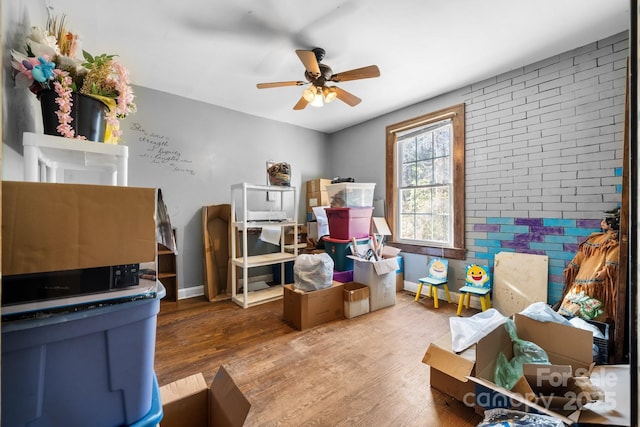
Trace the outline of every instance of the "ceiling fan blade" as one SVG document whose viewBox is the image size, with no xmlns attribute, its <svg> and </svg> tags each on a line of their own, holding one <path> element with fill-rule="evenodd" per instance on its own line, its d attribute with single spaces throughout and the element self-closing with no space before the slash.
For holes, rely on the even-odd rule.
<svg viewBox="0 0 640 427">
<path fill-rule="evenodd" d="M 315 53 L 313 51 L 305 50 L 296 50 L 296 53 L 305 67 L 306 71 L 311 75 L 315 77 L 319 77 L 321 73 L 320 74 L 320 69 L 317 61 Z"/>
<path fill-rule="evenodd" d="M 305 108 L 309 102 L 303 97 L 302 96 L 293 108 L 295 110 L 301 110 Z"/>
<path fill-rule="evenodd" d="M 375 64 L 370 66 L 364 67 L 343 72 L 335 74 L 331 77 L 331 81 L 338 82 L 378 77 L 381 75 L 379 69 Z"/>
<path fill-rule="evenodd" d="M 350 93 L 338 87 L 335 87 L 336 91 L 336 94 L 337 98 L 349 105 L 353 107 L 361 102 L 361 99 Z"/>
<path fill-rule="evenodd" d="M 306 82 L 300 81 L 286 81 L 284 82 L 259 83 L 256 85 L 258 89 L 271 88 L 277 87 L 294 86 L 299 86 L 307 84 Z"/>
</svg>

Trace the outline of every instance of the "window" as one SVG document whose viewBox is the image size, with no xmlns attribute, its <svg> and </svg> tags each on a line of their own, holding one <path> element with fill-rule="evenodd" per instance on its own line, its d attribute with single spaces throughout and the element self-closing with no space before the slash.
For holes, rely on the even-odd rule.
<svg viewBox="0 0 640 427">
<path fill-rule="evenodd" d="M 465 258 L 464 241 L 464 104 L 449 108 L 387 127 L 386 144 L 386 202 L 387 219 L 393 234 L 393 244 L 406 252 L 460 259 Z"/>
</svg>

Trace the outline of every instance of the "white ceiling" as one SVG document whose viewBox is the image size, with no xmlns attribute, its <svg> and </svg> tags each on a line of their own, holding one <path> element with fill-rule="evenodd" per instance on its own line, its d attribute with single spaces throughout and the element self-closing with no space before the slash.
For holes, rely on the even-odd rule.
<svg viewBox="0 0 640 427">
<path fill-rule="evenodd" d="M 66 13 L 69 30 L 80 35 L 83 48 L 94 54 L 113 53 L 129 68 L 133 83 L 139 85 L 266 118 L 328 133 L 333 132 L 466 85 L 598 40 L 628 29 L 630 2 L 626 0 L 329 0 L 315 3 L 287 0 L 113 0 L 96 2 L 72 0 L 44 0 L 55 15 Z M 294 50 L 321 47 L 326 50 L 325 62 L 336 73 L 374 64 L 380 67 L 381 77 L 371 79 L 345 82 L 338 85 L 363 100 L 358 106 L 350 107 L 338 100 L 321 108 L 308 107 L 300 112 L 292 109 L 304 88 L 294 86 L 258 90 L 255 83 L 277 81 L 304 80 L 304 68 Z"/>
</svg>

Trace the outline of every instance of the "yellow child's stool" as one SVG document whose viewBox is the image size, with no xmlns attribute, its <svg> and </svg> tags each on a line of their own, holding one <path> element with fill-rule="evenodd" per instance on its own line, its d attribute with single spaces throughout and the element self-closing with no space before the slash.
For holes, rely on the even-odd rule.
<svg viewBox="0 0 640 427">
<path fill-rule="evenodd" d="M 415 301 L 419 301 L 419 300 L 424 283 L 429 285 L 427 297 L 433 297 L 434 308 L 438 308 L 438 300 L 437 287 L 442 286 L 445 292 L 448 302 L 452 303 L 448 288 L 448 259 L 433 258 L 428 265 L 427 270 L 427 277 L 425 277 L 418 279 L 418 289 L 416 294 Z"/>
<path fill-rule="evenodd" d="M 468 309 L 470 305 L 470 299 L 471 295 L 479 296 L 482 312 L 490 308 L 491 308 L 490 291 L 491 293 L 491 280 L 489 266 L 480 266 L 476 264 L 470 264 L 466 270 L 466 285 L 459 290 L 460 295 L 458 304 L 457 315 L 461 315 L 463 305 Z"/>
</svg>

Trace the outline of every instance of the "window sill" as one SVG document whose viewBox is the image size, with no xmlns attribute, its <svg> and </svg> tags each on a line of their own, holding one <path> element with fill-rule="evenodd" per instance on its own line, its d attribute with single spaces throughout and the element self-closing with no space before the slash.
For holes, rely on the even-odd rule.
<svg viewBox="0 0 640 427">
<path fill-rule="evenodd" d="M 402 252 L 424 255 L 444 257 L 442 258 L 464 260 L 466 257 L 466 249 L 462 248 L 441 248 L 428 246 L 414 245 L 392 241 L 388 241 L 387 244 L 396 248 L 401 249 Z"/>
</svg>

